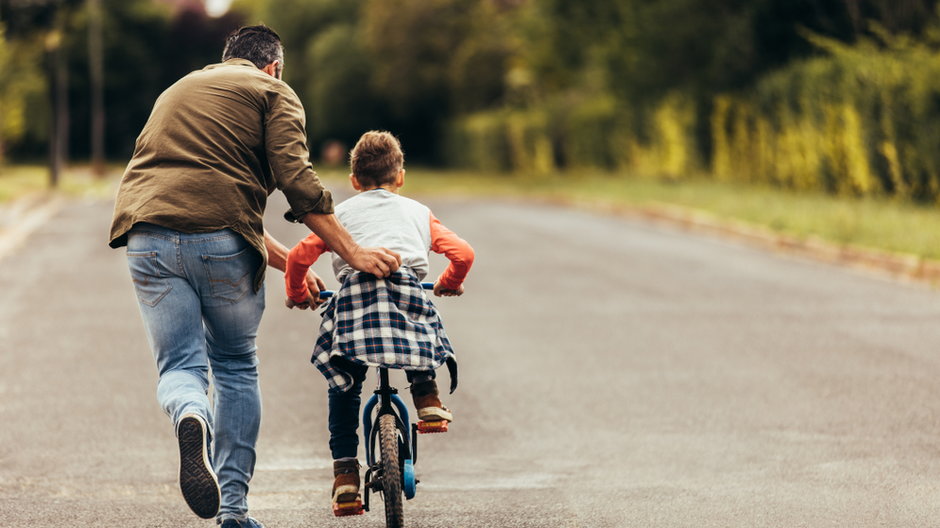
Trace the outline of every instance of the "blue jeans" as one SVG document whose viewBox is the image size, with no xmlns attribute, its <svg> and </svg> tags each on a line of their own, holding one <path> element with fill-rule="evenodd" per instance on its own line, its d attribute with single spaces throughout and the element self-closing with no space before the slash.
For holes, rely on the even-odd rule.
<svg viewBox="0 0 940 528">
<path fill-rule="evenodd" d="M 255 341 L 264 307 L 264 292 L 252 289 L 254 276 L 262 258 L 240 235 L 230 230 L 193 234 L 182 233 L 150 224 L 138 224 L 129 232 L 127 257 L 143 321 L 159 373 L 157 396 L 159 403 L 175 425 L 183 414 L 194 413 L 204 418 L 209 426 L 212 441 L 213 465 L 221 486 L 220 521 L 230 518 L 243 519 L 247 516 L 247 494 L 256 459 L 255 446 L 261 421 L 261 406 Z M 210 366 L 215 401 L 211 405 L 208 396 Z"/>
<path fill-rule="evenodd" d="M 328 426 L 330 433 L 329 445 L 334 460 L 357 457 L 359 439 L 357 432 L 361 402 L 361 390 L 368 370 L 366 366 L 349 362 L 343 362 L 342 369 L 353 378 L 354 383 L 345 391 L 338 389 L 328 389 Z M 413 383 L 435 379 L 436 375 L 435 370 L 423 371 L 417 371 L 405 370 L 406 376 L 409 383 Z"/>
</svg>

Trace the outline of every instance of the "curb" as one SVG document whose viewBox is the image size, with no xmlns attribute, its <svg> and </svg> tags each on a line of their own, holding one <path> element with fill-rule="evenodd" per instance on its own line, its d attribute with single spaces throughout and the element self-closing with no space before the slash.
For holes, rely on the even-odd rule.
<svg viewBox="0 0 940 528">
<path fill-rule="evenodd" d="M 661 203 L 645 206 L 616 205 L 599 201 L 582 201 L 559 198 L 546 200 L 547 202 L 570 206 L 674 226 L 687 231 L 718 236 L 771 250 L 853 269 L 871 272 L 897 280 L 924 283 L 935 287 L 940 285 L 940 261 L 924 258 L 916 255 L 877 250 L 846 244 L 835 244 L 816 237 L 800 237 L 778 233 L 768 228 L 741 221 L 722 219 L 712 213 L 670 204 Z"/>
<path fill-rule="evenodd" d="M 0 260 L 15 252 L 27 239 L 29 235 L 62 209 L 65 202 L 63 197 L 49 193 L 38 193 L 21 198 L 7 204 L 0 205 Z"/>
</svg>

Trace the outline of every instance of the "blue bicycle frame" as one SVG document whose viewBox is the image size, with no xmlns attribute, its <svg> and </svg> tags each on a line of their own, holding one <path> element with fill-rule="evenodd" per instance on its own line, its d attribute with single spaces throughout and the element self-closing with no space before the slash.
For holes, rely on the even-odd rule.
<svg viewBox="0 0 940 528">
<path fill-rule="evenodd" d="M 385 414 L 391 414 L 395 416 L 398 429 L 402 437 L 402 444 L 403 450 L 400 454 L 402 463 L 403 491 L 406 499 L 410 500 L 415 496 L 417 480 L 415 476 L 414 464 L 417 458 L 417 444 L 416 425 L 410 423 L 410 418 L 406 405 L 398 394 L 396 389 L 389 384 L 387 368 L 379 367 L 379 386 L 363 408 L 362 416 L 363 430 L 367 467 L 372 467 L 376 464 L 374 448 L 379 417 Z"/>
<path fill-rule="evenodd" d="M 414 466 L 417 459 L 417 424 L 411 423 L 407 407 L 395 388 L 390 386 L 387 368 L 379 367 L 379 385 L 364 407 L 362 413 L 363 435 L 368 470 L 366 481 L 376 463 L 374 450 L 379 417 L 385 414 L 394 415 L 398 429 L 402 437 L 402 450 L 400 457 L 402 464 L 403 493 L 408 501 L 415 496 L 417 482 Z M 365 486 L 364 508 L 367 512 L 369 508 L 369 487 Z M 334 295 L 333 291 L 325 290 L 320 292 L 320 298 L 328 298 Z M 420 284 L 424 290 L 433 290 L 434 283 L 425 282 Z"/>
</svg>

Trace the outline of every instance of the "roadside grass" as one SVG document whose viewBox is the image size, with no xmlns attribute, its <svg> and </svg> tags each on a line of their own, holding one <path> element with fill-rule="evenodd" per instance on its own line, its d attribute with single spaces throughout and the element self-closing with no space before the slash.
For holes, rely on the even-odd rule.
<svg viewBox="0 0 940 528">
<path fill-rule="evenodd" d="M 114 176 L 122 170 L 123 166 L 109 165 L 107 175 L 102 178 L 97 178 L 92 175 L 88 166 L 78 165 L 66 169 L 61 176 L 58 187 L 54 189 L 50 189 L 49 182 L 48 169 L 45 165 L 22 164 L 0 166 L 0 204 L 12 201 L 26 196 L 54 192 L 74 196 L 108 197 L 113 193 Z"/>
<path fill-rule="evenodd" d="M 815 237 L 830 243 L 913 255 L 934 260 L 940 259 L 940 211 L 939 207 L 886 199 L 857 199 L 814 193 L 800 193 L 771 187 L 700 179 L 677 182 L 651 178 L 633 177 L 596 172 L 563 173 L 552 177 L 528 177 L 524 175 L 483 175 L 479 173 L 409 168 L 403 194 L 431 195 L 436 194 L 529 198 L 570 202 L 584 207 L 635 208 L 677 206 L 708 214 L 722 220 L 743 222 L 802 239 Z"/>
<path fill-rule="evenodd" d="M 897 200 L 867 198 L 855 199 L 815 193 L 801 193 L 765 186 L 718 182 L 702 178 L 678 182 L 654 178 L 632 177 L 600 172 L 569 172 L 548 177 L 408 167 L 404 194 L 431 196 L 436 195 L 485 197 L 560 201 L 588 208 L 660 208 L 676 206 L 710 215 L 721 220 L 743 222 L 779 233 L 804 239 L 815 237 L 831 243 L 913 255 L 940 261 L 940 208 Z M 66 170 L 56 191 L 49 191 L 47 168 L 41 165 L 8 165 L 0 167 L 0 204 L 29 195 L 53 192 L 74 196 L 111 197 L 123 165 L 111 165 L 105 178 L 94 178 L 87 166 L 77 165 Z M 332 188 L 348 186 L 348 169 L 318 169 L 321 177 Z"/>
</svg>

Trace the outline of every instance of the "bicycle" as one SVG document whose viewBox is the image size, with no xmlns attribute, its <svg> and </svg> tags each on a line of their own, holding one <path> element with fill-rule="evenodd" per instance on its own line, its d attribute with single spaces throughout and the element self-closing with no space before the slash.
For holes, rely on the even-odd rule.
<svg viewBox="0 0 940 528">
<path fill-rule="evenodd" d="M 334 505 L 334 514 L 338 516 L 362 514 L 370 509 L 370 493 L 378 492 L 382 494 L 388 528 L 400 528 L 404 526 L 402 495 L 409 501 L 416 495 L 418 480 L 415 475 L 415 464 L 417 460 L 417 434 L 448 432 L 447 420 L 431 422 L 420 421 L 411 424 L 408 410 L 397 389 L 390 385 L 388 367 L 377 367 L 379 378 L 378 386 L 362 410 L 363 437 L 365 448 L 367 469 L 364 476 L 363 499 L 361 506 L 356 503 Z M 424 290 L 433 290 L 433 283 L 421 283 Z M 322 291 L 319 296 L 327 298 L 333 295 L 333 291 Z"/>
</svg>

